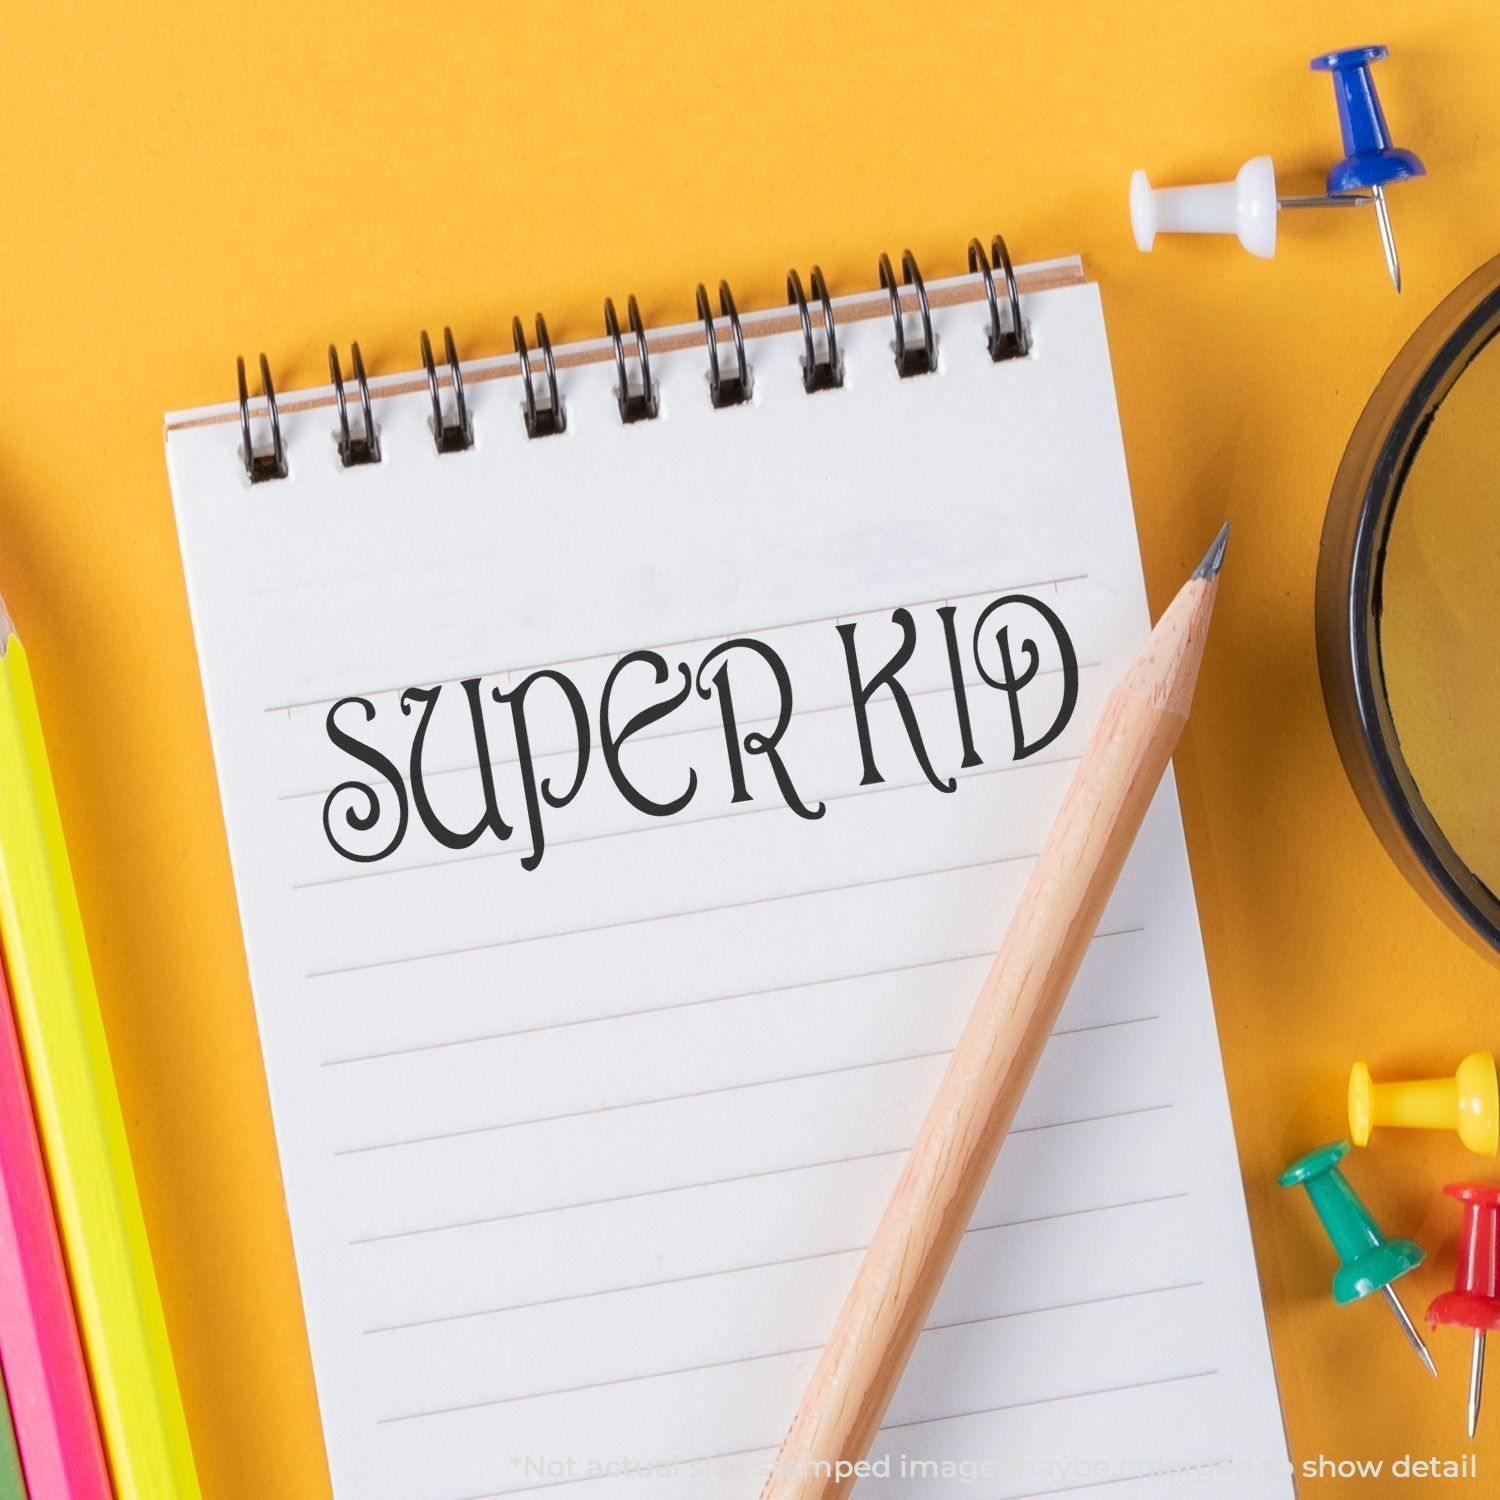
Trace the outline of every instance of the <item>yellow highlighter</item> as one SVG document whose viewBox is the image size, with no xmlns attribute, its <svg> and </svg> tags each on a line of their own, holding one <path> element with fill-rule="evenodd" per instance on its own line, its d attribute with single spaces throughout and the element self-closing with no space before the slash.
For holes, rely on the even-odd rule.
<svg viewBox="0 0 1500 1500">
<path fill-rule="evenodd" d="M 200 1492 L 112 1070 L 26 656 L 0 600 L 0 938 L 11 981 L 13 1001 L 112 1478 L 118 1500 L 199 1500 Z"/>
</svg>

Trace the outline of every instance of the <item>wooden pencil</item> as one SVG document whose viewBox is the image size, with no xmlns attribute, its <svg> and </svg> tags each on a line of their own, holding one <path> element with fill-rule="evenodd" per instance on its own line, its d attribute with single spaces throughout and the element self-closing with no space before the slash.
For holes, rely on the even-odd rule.
<svg viewBox="0 0 1500 1500">
<path fill-rule="evenodd" d="M 111 1500 L 111 1492 L 89 1384 L 8 989 L 0 970 L 0 1288 L 0 1356 L 13 1425 L 30 1500 Z"/>
<path fill-rule="evenodd" d="M 854 1468 L 867 1454 L 1188 716 L 1217 588 L 1228 531 L 1227 524 L 1166 611 L 1106 704 L 914 1145 L 763 1490 L 762 1500 L 826 1500 L 849 1493 L 858 1478 Z"/>
<path fill-rule="evenodd" d="M 200 1494 L 147 1236 L 50 772 L 27 657 L 0 601 L 0 931 L 14 1007 L 111 1477 L 119 1500 L 197 1500 Z"/>
</svg>

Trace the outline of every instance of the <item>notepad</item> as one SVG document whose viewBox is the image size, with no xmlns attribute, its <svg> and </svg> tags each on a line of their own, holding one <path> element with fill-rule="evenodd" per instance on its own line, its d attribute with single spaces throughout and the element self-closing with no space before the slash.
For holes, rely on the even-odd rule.
<svg viewBox="0 0 1500 1500">
<path fill-rule="evenodd" d="M 1071 260 L 1022 270 L 1028 353 L 995 361 L 983 274 L 929 283 L 930 334 L 911 285 L 900 295 L 906 358 L 930 343 L 937 368 L 900 374 L 888 291 L 835 298 L 838 384 L 819 307 L 713 316 L 720 398 L 715 406 L 703 323 L 650 331 L 650 405 L 633 335 L 557 345 L 551 382 L 529 325 L 532 426 L 515 354 L 462 366 L 472 444 L 460 447 L 457 391 L 446 368 L 370 379 L 371 433 L 345 353 L 347 444 L 331 389 L 281 395 L 283 477 L 250 482 L 236 404 L 168 418 L 169 469 L 332 1475 L 339 1497 L 726 1500 L 757 1495 L 1103 700 L 1149 626 L 1098 291 Z M 891 1473 L 865 1482 L 878 1495 L 1177 1494 L 1214 1475 L 1224 1495 L 1289 1495 L 1289 1473 L 1175 791 L 1164 782 L 872 1453 Z M 276 467 L 264 402 L 247 407 L 251 454 Z"/>
</svg>

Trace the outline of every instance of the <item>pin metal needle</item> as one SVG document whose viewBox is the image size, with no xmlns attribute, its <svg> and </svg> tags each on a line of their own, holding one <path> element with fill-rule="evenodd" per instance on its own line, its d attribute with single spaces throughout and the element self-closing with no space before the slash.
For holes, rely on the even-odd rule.
<svg viewBox="0 0 1500 1500">
<path fill-rule="evenodd" d="M 1389 1307 L 1399 1323 L 1412 1347 L 1432 1375 L 1437 1378 L 1436 1368 L 1428 1349 L 1409 1317 L 1392 1287 L 1388 1284 L 1380 1289 Z"/>
<path fill-rule="evenodd" d="M 1475 1330 L 1473 1345 L 1467 1420 L 1468 1436 L 1472 1439 L 1476 1434 L 1482 1397 L 1486 1336 L 1485 1330 Z"/>
<path fill-rule="evenodd" d="M 1371 189 L 1387 267 L 1396 292 L 1400 293 L 1402 284 L 1400 267 L 1383 186 L 1375 184 Z"/>
<path fill-rule="evenodd" d="M 1487 1331 L 1500 1327 L 1500 1187 L 1492 1183 L 1460 1182 L 1447 1184 L 1443 1192 L 1463 1203 L 1463 1220 L 1456 1253 L 1453 1289 L 1434 1298 L 1425 1315 L 1432 1327 L 1449 1326 L 1464 1328 L 1472 1332 L 1473 1342 L 1466 1426 L 1471 1439 L 1475 1436 L 1480 1412 Z"/>
<path fill-rule="evenodd" d="M 1384 194 L 1385 185 L 1425 175 L 1425 166 L 1413 152 L 1394 146 L 1371 73 L 1371 65 L 1389 55 L 1384 45 L 1370 45 L 1321 54 L 1310 60 L 1311 69 L 1328 73 L 1334 89 L 1345 157 L 1328 169 L 1326 184 L 1330 195 L 1367 189 L 1374 200 L 1388 272 L 1397 293 L 1401 292 L 1401 273 Z"/>
<path fill-rule="evenodd" d="M 1335 195 L 1327 195 L 1278 197 L 1276 201 L 1278 209 L 1288 209 L 1292 210 L 1313 208 L 1336 207 L 1361 207 L 1373 203 L 1373 198 L 1367 195 L 1356 193 L 1346 193 Z"/>
<path fill-rule="evenodd" d="M 1434 1378 L 1437 1374 L 1433 1359 L 1390 1284 L 1420 1265 L 1424 1259 L 1423 1249 L 1411 1239 L 1386 1237 L 1338 1165 L 1351 1148 L 1347 1139 L 1330 1142 L 1292 1163 L 1276 1180 L 1281 1187 L 1302 1186 L 1339 1256 L 1340 1264 L 1331 1286 L 1335 1302 L 1343 1306 L 1380 1291 L 1416 1353 Z"/>
</svg>

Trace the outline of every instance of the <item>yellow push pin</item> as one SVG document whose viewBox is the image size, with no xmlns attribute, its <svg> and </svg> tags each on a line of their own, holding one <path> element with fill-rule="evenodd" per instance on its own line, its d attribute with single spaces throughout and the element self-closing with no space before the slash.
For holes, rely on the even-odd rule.
<svg viewBox="0 0 1500 1500">
<path fill-rule="evenodd" d="M 1377 1084 L 1372 1081 L 1366 1062 L 1356 1062 L 1351 1070 L 1348 1092 L 1348 1111 L 1351 1137 L 1357 1146 L 1367 1145 L 1372 1128 L 1379 1126 L 1456 1130 L 1461 1141 L 1473 1152 L 1493 1157 L 1500 1148 L 1500 1089 L 1494 1056 L 1486 1051 L 1465 1056 L 1453 1077 Z"/>
</svg>

